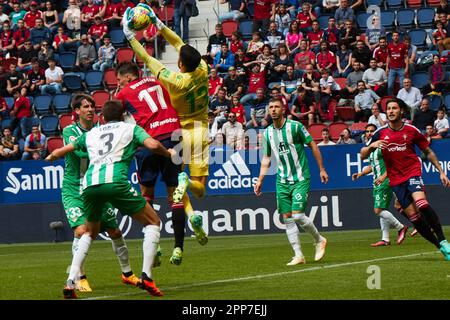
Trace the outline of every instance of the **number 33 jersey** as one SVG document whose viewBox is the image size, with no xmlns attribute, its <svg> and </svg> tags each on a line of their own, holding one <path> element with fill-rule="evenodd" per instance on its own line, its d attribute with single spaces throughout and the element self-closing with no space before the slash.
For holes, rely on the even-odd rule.
<svg viewBox="0 0 450 320">
<path fill-rule="evenodd" d="M 129 83 L 116 95 L 116 99 L 121 100 L 126 110 L 130 112 L 137 124 L 141 127 L 151 136 L 156 139 L 160 136 L 170 134 L 180 128 L 180 123 L 178 115 L 172 104 L 167 90 L 161 86 L 160 82 L 155 77 L 147 77 L 143 78 L 139 78 Z"/>
<path fill-rule="evenodd" d="M 76 150 L 87 152 L 90 162 L 83 180 L 83 190 L 90 186 L 104 184 L 128 181 L 128 176 L 130 164 L 138 147 L 143 145 L 144 141 L 150 136 L 142 128 L 137 125 L 123 122 L 110 122 L 99 127 L 96 127 L 85 133 L 76 140 L 72 142 Z"/>
</svg>

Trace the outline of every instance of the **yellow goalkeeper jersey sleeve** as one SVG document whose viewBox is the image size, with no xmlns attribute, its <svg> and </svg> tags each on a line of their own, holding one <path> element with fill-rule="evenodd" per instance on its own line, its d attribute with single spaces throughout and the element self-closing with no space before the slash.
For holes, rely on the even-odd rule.
<svg viewBox="0 0 450 320">
<path fill-rule="evenodd" d="M 148 67 L 154 76 L 158 78 L 169 93 L 171 101 L 179 116 L 182 127 L 194 122 L 195 121 L 200 121 L 206 124 L 207 122 L 208 104 L 209 100 L 208 89 L 208 67 L 203 58 L 198 67 L 192 72 L 185 73 L 172 71 L 168 69 L 159 61 L 148 54 L 140 43 L 135 39 L 131 39 L 130 44 L 134 51 L 144 62 Z M 165 39 L 179 52 L 184 43 L 175 32 L 166 27 L 161 30 Z"/>
</svg>

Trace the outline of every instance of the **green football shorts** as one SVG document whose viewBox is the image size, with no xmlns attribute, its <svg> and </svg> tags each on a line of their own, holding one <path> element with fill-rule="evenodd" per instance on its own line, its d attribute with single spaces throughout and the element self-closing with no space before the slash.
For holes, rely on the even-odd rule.
<svg viewBox="0 0 450 320">
<path fill-rule="evenodd" d="M 380 186 L 376 187 L 373 188 L 374 208 L 386 209 L 389 207 L 392 197 L 392 190 L 389 184 L 381 184 Z"/>
<path fill-rule="evenodd" d="M 132 215 L 139 212 L 143 208 L 144 208 L 147 202 L 131 185 L 128 181 L 124 182 L 110 183 L 90 186 L 83 190 L 83 201 L 86 213 L 86 218 L 90 221 L 94 222 L 99 221 L 101 217 L 100 214 L 102 206 L 106 203 L 109 202 L 116 208 L 120 210 L 123 215 Z"/>
<path fill-rule="evenodd" d="M 305 179 L 305 180 L 298 182 L 294 184 L 283 184 L 277 181 L 276 188 L 277 206 L 279 214 L 283 214 L 290 213 L 294 211 L 305 212 L 307 205 L 308 196 L 310 189 L 310 179 Z"/>
<path fill-rule="evenodd" d="M 62 198 L 63 205 L 69 224 L 72 229 L 84 224 L 85 224 L 86 220 L 86 213 L 84 209 L 83 211 L 84 206 L 81 194 L 75 196 L 71 195 L 67 195 L 63 193 Z M 116 217 L 115 211 L 113 207 L 110 203 L 105 203 L 101 208 L 101 230 L 115 229 L 119 227 Z"/>
</svg>

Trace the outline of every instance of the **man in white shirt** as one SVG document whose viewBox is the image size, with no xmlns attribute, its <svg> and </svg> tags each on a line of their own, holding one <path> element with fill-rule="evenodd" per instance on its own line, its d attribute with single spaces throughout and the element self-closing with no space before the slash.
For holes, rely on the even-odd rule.
<svg viewBox="0 0 450 320">
<path fill-rule="evenodd" d="M 377 95 L 382 96 L 386 95 L 387 91 L 387 77 L 386 72 L 382 68 L 378 67 L 376 59 L 372 58 L 370 61 L 370 67 L 364 73 L 362 79 L 366 84 L 366 87 L 373 90 Z"/>
<path fill-rule="evenodd" d="M 447 136 L 449 128 L 449 124 L 448 119 L 444 118 L 445 114 L 444 110 L 442 109 L 440 109 L 437 113 L 437 118 L 434 123 L 434 127 L 437 133 L 443 138 L 444 138 Z"/>
<path fill-rule="evenodd" d="M 381 113 L 379 110 L 379 109 L 378 105 L 373 105 L 371 109 L 372 111 L 372 115 L 369 117 L 368 124 L 373 124 L 378 128 L 385 125 L 387 122 L 387 118 L 385 113 Z"/>
<path fill-rule="evenodd" d="M 328 128 L 324 128 L 323 130 L 322 128 L 322 139 L 323 139 L 319 144 L 318 142 L 318 146 L 329 146 L 337 144 L 331 140 L 330 139 L 329 129 Z"/>
<path fill-rule="evenodd" d="M 244 144 L 244 132 L 243 127 L 241 123 L 236 121 L 236 115 L 231 111 L 228 115 L 228 120 L 222 127 L 222 132 L 225 136 L 225 140 L 227 145 L 232 148 L 238 150 L 243 148 Z"/>
<path fill-rule="evenodd" d="M 411 112 L 411 120 L 413 120 L 414 114 L 418 110 L 422 100 L 422 95 L 419 89 L 415 87 L 412 86 L 412 84 L 411 79 L 407 78 L 406 77 L 403 81 L 403 88 L 399 90 L 398 95 L 397 93 L 397 98 L 402 100 L 410 108 Z"/>
<path fill-rule="evenodd" d="M 57 94 L 61 93 L 63 79 L 62 79 L 64 72 L 60 67 L 56 66 L 56 62 L 53 58 L 49 58 L 48 61 L 49 68 L 45 69 L 45 84 L 41 86 L 41 94 Z"/>
</svg>

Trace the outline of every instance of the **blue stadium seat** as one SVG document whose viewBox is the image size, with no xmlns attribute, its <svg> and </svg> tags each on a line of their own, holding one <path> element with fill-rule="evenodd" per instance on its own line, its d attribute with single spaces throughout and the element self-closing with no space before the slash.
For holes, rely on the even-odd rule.
<svg viewBox="0 0 450 320">
<path fill-rule="evenodd" d="M 35 113 L 40 116 L 52 114 L 51 106 L 52 102 L 52 96 L 46 94 L 44 95 L 39 95 L 34 98 L 34 102 L 33 104 Z"/>
<path fill-rule="evenodd" d="M 444 98 L 444 104 L 448 114 L 450 114 L 450 93 L 449 93 L 445 95 Z"/>
<path fill-rule="evenodd" d="M 382 7 L 384 8 L 383 2 L 385 1 L 383 0 L 366 0 L 366 7 L 368 7 L 372 5 L 373 5 L 377 6 L 381 8 Z"/>
<path fill-rule="evenodd" d="M 85 81 L 88 89 L 90 91 L 100 90 L 104 88 L 103 83 L 103 72 L 99 71 L 90 71 L 86 73 Z"/>
<path fill-rule="evenodd" d="M 254 3 L 252 2 L 248 2 L 247 5 L 247 10 L 249 17 L 253 18 L 254 14 Z"/>
<path fill-rule="evenodd" d="M 11 125 L 12 119 L 8 118 L 4 118 L 6 119 L 2 119 L 1 122 L 1 130 L 2 130 L 7 127 L 11 128 Z"/>
<path fill-rule="evenodd" d="M 63 75 L 63 84 L 67 89 L 67 90 L 71 92 L 78 91 L 83 91 L 84 89 L 82 84 L 82 80 L 80 75 L 72 73 L 68 73 Z"/>
<path fill-rule="evenodd" d="M 251 39 L 252 35 L 253 27 L 253 21 L 251 20 L 241 20 L 239 23 L 239 32 L 241 33 L 242 37 L 244 40 L 248 40 Z"/>
<path fill-rule="evenodd" d="M 403 0 L 387 0 L 386 2 L 386 6 L 388 10 L 394 10 L 401 9 L 405 8 L 405 4 L 404 4 Z"/>
<path fill-rule="evenodd" d="M 395 12 L 389 11 L 384 11 L 382 12 L 381 13 L 381 24 L 386 30 L 387 31 L 392 31 L 395 25 Z"/>
<path fill-rule="evenodd" d="M 55 136 L 59 134 L 59 119 L 57 116 L 53 115 L 49 115 L 41 117 L 40 122 L 41 120 L 41 132 L 47 136 Z"/>
<path fill-rule="evenodd" d="M 365 12 L 361 12 L 357 14 L 356 19 L 358 29 L 360 29 L 364 33 L 367 28 L 367 21 L 370 16 L 370 14 Z"/>
<path fill-rule="evenodd" d="M 9 109 L 12 109 L 14 105 L 14 98 L 12 97 L 6 97 L 4 98 L 6 103 L 7 103 Z"/>
<path fill-rule="evenodd" d="M 111 37 L 111 41 L 112 45 L 116 48 L 126 47 L 126 41 L 125 36 L 122 30 L 123 29 L 114 29 L 110 31 L 109 34 Z"/>
<path fill-rule="evenodd" d="M 446 81 L 450 81 L 450 71 L 446 71 L 445 80 Z"/>
<path fill-rule="evenodd" d="M 432 8 L 421 8 L 417 10 L 417 23 L 419 28 L 432 28 L 434 24 L 435 10 Z"/>
<path fill-rule="evenodd" d="M 430 81 L 428 73 L 424 72 L 417 72 L 411 77 L 412 85 L 420 90 L 428 84 L 429 84 Z"/>
<path fill-rule="evenodd" d="M 411 44 L 415 45 L 418 49 L 422 49 L 423 51 L 427 45 L 426 40 L 427 36 L 427 32 L 425 30 L 421 29 L 416 29 L 418 30 L 410 30 L 408 33 L 411 39 Z"/>
<path fill-rule="evenodd" d="M 436 111 L 440 109 L 443 103 L 442 102 L 442 97 L 439 95 L 428 95 L 427 98 L 429 101 L 430 105 L 430 109 L 434 111 Z"/>
<path fill-rule="evenodd" d="M 66 72 L 74 69 L 75 64 L 76 60 L 76 54 L 72 52 L 65 52 L 59 54 L 59 63 L 62 69 Z"/>
<path fill-rule="evenodd" d="M 397 25 L 402 28 L 409 29 L 414 27 L 415 26 L 415 22 L 414 17 L 415 19 L 415 14 L 414 10 L 408 9 L 405 9 L 397 11 Z"/>
<path fill-rule="evenodd" d="M 71 108 L 70 104 L 71 100 L 71 94 L 67 93 L 64 93 L 60 94 L 56 94 L 53 98 L 53 104 L 55 112 L 59 115 L 60 114 L 67 113 L 71 112 Z"/>
</svg>

